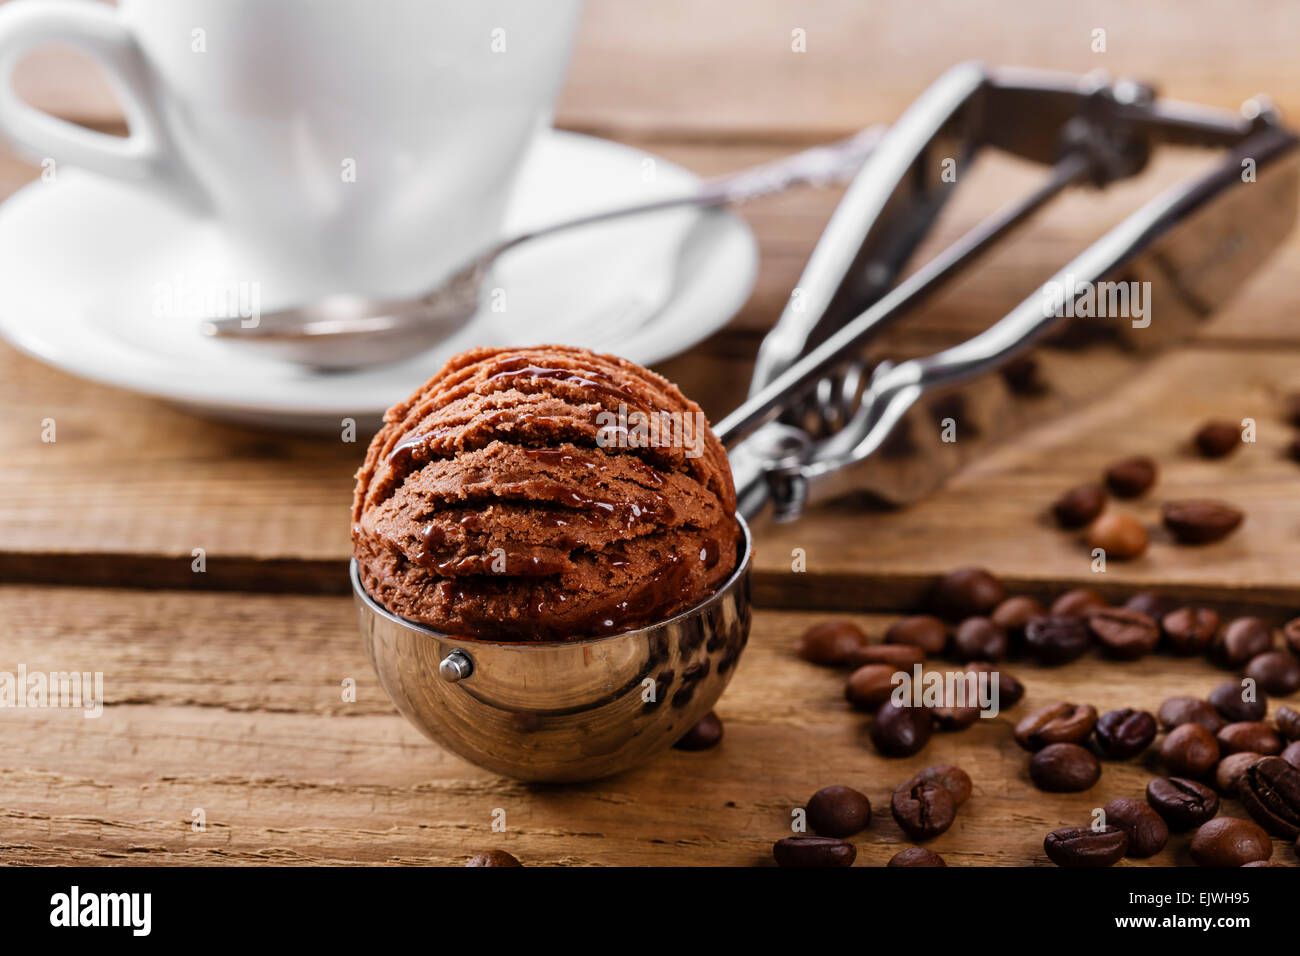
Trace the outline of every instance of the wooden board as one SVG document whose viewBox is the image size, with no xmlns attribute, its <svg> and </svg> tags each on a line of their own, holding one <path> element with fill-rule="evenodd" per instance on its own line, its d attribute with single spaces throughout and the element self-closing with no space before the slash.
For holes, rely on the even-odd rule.
<svg viewBox="0 0 1300 956">
<path fill-rule="evenodd" d="M 474 851 L 500 845 L 530 864 L 766 864 L 794 809 L 821 785 L 848 783 L 871 796 L 877 820 L 857 841 L 860 865 L 880 865 L 905 843 L 886 810 L 893 786 L 928 763 L 958 762 L 974 776 L 975 794 L 951 831 L 930 844 L 953 864 L 1043 864 L 1042 836 L 1120 795 L 1139 796 L 1152 767 L 1109 763 L 1100 784 L 1081 796 L 1035 792 L 1008 726 L 1029 705 L 1059 699 L 1154 708 L 1166 695 L 1203 693 L 1225 676 L 1202 663 L 1155 658 L 1124 665 L 1089 659 L 1055 672 L 1017 666 L 1030 696 L 1016 711 L 957 735 L 937 737 L 921 756 L 887 761 L 869 747 L 865 719 L 842 703 L 842 675 L 799 662 L 788 650 L 797 633 L 835 608 L 896 611 L 913 606 L 933 576 L 961 563 L 989 564 L 1017 588 L 1043 595 L 1074 584 L 1121 596 L 1141 587 L 1286 618 L 1300 612 L 1300 467 L 1279 455 L 1291 432 L 1279 420 L 1281 393 L 1300 386 L 1300 235 L 1295 235 L 1247 288 L 1205 327 L 1195 347 L 1167 357 L 1101 402 L 1030 432 L 961 473 L 941 495 L 903 512 L 823 507 L 795 526 L 758 526 L 754 639 L 719 710 L 728 728 L 721 748 L 702 754 L 671 752 L 615 780 L 575 787 L 528 787 L 488 774 L 436 749 L 392 711 L 361 652 L 349 600 L 346 591 L 347 505 L 362 446 L 211 424 L 152 400 L 71 378 L 0 347 L 0 669 L 103 670 L 109 706 L 98 720 L 65 711 L 0 711 L 7 746 L 0 764 L 0 861 L 8 863 L 460 863 Z M 633 12 L 619 0 L 589 0 L 569 80 L 556 115 L 561 126 L 612 137 L 711 176 L 893 119 L 945 69 L 961 59 L 1158 78 L 1167 95 L 1229 107 L 1263 89 L 1290 115 L 1300 114 L 1300 67 L 1294 53 L 1300 10 L 1273 0 L 1185 0 L 1175 7 L 1106 0 L 1077 9 L 1013 0 L 992 11 L 956 0 L 935 3 L 765 0 L 713 5 L 671 0 Z M 910 319 L 888 345 L 906 353 L 974 332 L 1002 314 L 1070 256 L 1164 186 L 1204 167 L 1204 157 L 1174 153 L 1112 191 L 1068 195 Z M 1149 522 L 1164 495 L 1209 494 L 1238 501 L 1249 517 L 1224 544 L 1189 552 L 1158 535 L 1147 558 L 1094 575 L 1080 542 L 1044 521 L 1049 500 L 1123 452 L 1155 455 L 1164 474 L 1155 492 L 1132 509 Z M 781 310 L 840 194 L 833 188 L 771 198 L 742 210 L 757 234 L 762 264 L 754 295 L 723 332 L 660 368 L 717 419 L 743 398 L 757 341 Z M 97 128 L 121 133 L 123 119 L 96 68 L 80 55 L 50 48 L 23 63 L 16 82 L 25 99 Z M 963 185 L 920 254 L 924 259 L 1033 183 L 1042 170 L 993 156 L 958 172 Z M 1257 418 L 1260 441 L 1225 462 L 1205 463 L 1188 454 L 1186 436 L 1203 418 Z M 33 178 L 34 167 L 0 154 L 0 196 Z M 1151 862 L 1188 863 L 1184 837 Z M 44 418 L 57 420 L 57 443 L 40 441 Z M 877 637 L 889 616 L 857 617 Z M 793 30 L 806 31 L 807 53 L 790 50 Z M 1092 52 L 1095 28 L 1107 30 L 1107 52 Z M 357 701 L 341 700 L 343 679 L 356 679 Z M 506 832 L 490 831 L 494 809 L 506 810 Z M 206 572 L 192 572 L 193 549 L 205 550 Z M 793 549 L 806 553 L 807 571 L 791 571 Z M 204 833 L 191 828 L 195 808 L 207 815 Z M 1275 858 L 1294 865 L 1295 852 L 1279 844 Z"/>
<path fill-rule="evenodd" d="M 768 612 L 757 616 L 750 646 L 718 710 L 725 723 L 724 742 L 701 754 L 671 751 L 613 780 L 577 786 L 528 786 L 497 777 L 438 750 L 391 709 L 362 652 L 349 599 L 4 586 L 0 591 L 0 670 L 102 670 L 107 707 L 96 720 L 68 710 L 0 710 L 6 748 L 0 767 L 0 859 L 7 863 L 232 864 L 457 864 L 482 848 L 503 847 L 528 864 L 770 865 L 772 842 L 789 833 L 791 812 L 822 786 L 845 783 L 866 792 L 876 813 L 871 827 L 856 839 L 860 865 L 879 865 L 908 843 L 887 811 L 891 789 L 925 765 L 956 762 L 973 776 L 974 793 L 950 831 L 928 844 L 951 864 L 1045 864 L 1041 838 L 1055 827 L 1089 822 L 1091 810 L 1118 796 L 1140 797 L 1154 770 L 1142 762 L 1105 764 L 1101 782 L 1084 794 L 1058 795 L 1035 791 L 1027 777 L 1028 756 L 1011 739 L 1011 724 L 1029 708 L 1058 699 L 1154 709 L 1170 693 L 1203 694 L 1226 676 L 1204 663 L 1153 657 L 1126 665 L 1088 658 L 1060 670 L 1015 666 L 1029 693 L 1017 708 L 957 734 L 939 735 L 915 758 L 891 759 L 876 755 L 867 738 L 867 718 L 847 707 L 842 696 L 844 673 L 801 662 L 791 651 L 792 639 L 820 615 Z M 1186 837 L 1176 837 L 1154 863 L 1187 863 Z M 889 618 L 854 618 L 877 636 Z M 343 679 L 356 680 L 356 703 L 342 702 Z M 1291 847 L 1277 840 L 1275 859 L 1295 864 Z M 496 809 L 505 810 L 506 831 L 491 830 Z M 206 831 L 193 830 L 193 810 L 203 809 Z M 1233 800 L 1223 812 L 1245 815 Z"/>
</svg>

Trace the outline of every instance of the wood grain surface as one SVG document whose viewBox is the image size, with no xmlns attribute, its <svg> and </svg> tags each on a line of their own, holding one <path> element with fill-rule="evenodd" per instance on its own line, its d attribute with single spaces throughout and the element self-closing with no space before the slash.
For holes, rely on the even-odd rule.
<svg viewBox="0 0 1300 956">
<path fill-rule="evenodd" d="M 995 5 L 972 4 L 963 0 L 880 0 L 868 4 L 857 0 L 753 0 L 701 3 L 696 0 L 667 0 L 631 7 L 623 0 L 587 0 L 568 80 L 556 113 L 562 125 L 604 131 L 621 137 L 647 130 L 702 139 L 822 137 L 895 116 L 941 72 L 962 59 L 1083 73 L 1094 70 L 1157 81 L 1169 95 L 1232 108 L 1256 93 L 1268 92 L 1285 111 L 1300 112 L 1300 66 L 1294 54 L 1294 39 L 1300 31 L 1300 10 L 1283 0 L 1193 0 L 1136 4 L 1126 0 L 1045 3 L 1040 0 L 1001 0 Z M 88 57 L 56 48 L 33 54 L 18 72 L 18 88 L 27 99 L 62 113 L 102 123 L 121 118 L 111 90 Z M 806 53 L 793 52 L 794 30 L 803 30 Z M 1105 52 L 1094 51 L 1094 30 L 1105 30 Z"/>
<path fill-rule="evenodd" d="M 888 761 L 871 750 L 866 719 L 842 702 L 843 675 L 796 660 L 789 646 L 806 626 L 838 611 L 879 612 L 857 618 L 877 638 L 892 614 L 912 608 L 935 575 L 963 563 L 991 566 L 1016 589 L 1043 596 L 1085 585 L 1117 598 L 1141 587 L 1283 619 L 1300 612 L 1300 466 L 1281 453 L 1293 434 L 1282 418 L 1282 397 L 1300 386 L 1300 234 L 1184 350 L 1163 356 L 1093 404 L 1026 432 L 959 474 L 941 494 L 904 511 L 841 505 L 819 508 L 795 525 L 756 527 L 756 613 L 752 643 L 718 709 L 727 726 L 723 745 L 706 753 L 669 752 L 620 778 L 581 786 L 535 788 L 493 776 L 432 746 L 391 709 L 363 656 L 346 588 L 347 506 L 364 444 L 302 438 L 209 422 L 150 399 L 72 378 L 0 346 L 0 671 L 102 670 L 108 706 L 96 720 L 63 710 L 0 710 L 6 745 L 0 764 L 0 863 L 460 863 L 477 850 L 502 846 L 529 864 L 766 864 L 791 815 L 818 787 L 842 782 L 869 794 L 876 820 L 856 841 L 860 865 L 880 865 L 906 844 L 887 811 L 891 789 L 922 766 L 953 761 L 971 772 L 976 792 L 950 831 L 929 845 L 953 864 L 1044 864 L 1042 836 L 1118 796 L 1140 796 L 1154 766 L 1107 763 L 1101 782 L 1084 795 L 1046 795 L 1033 790 L 1009 724 L 1030 705 L 1057 700 L 1153 708 L 1171 694 L 1202 694 L 1226 676 L 1203 662 L 1152 657 L 1127 665 L 1090 658 L 1056 671 L 1016 665 L 1030 695 L 1015 711 L 956 735 L 938 735 L 920 756 Z M 1289 113 L 1300 114 L 1299 7 L 1276 0 L 1202 0 L 1140 5 L 1114 0 L 1069 5 L 1007 0 L 998 4 L 764 0 L 708 4 L 671 0 L 633 9 L 619 0 L 589 0 L 557 123 L 612 138 L 711 176 L 892 119 L 945 69 L 961 59 L 1155 78 L 1167 95 L 1228 107 L 1265 90 Z M 907 355 L 978 331 L 1016 304 L 1054 269 L 1164 186 L 1205 167 L 1206 157 L 1178 151 L 1111 191 L 1070 193 L 902 325 L 884 346 Z M 758 237 L 762 268 L 752 297 L 723 331 L 659 368 L 718 419 L 743 398 L 756 345 L 785 303 L 840 194 L 832 188 L 772 197 L 742 210 Z M 1095 573 L 1081 541 L 1045 520 L 1049 501 L 1120 455 L 1142 453 L 1159 461 L 1159 485 L 1127 509 L 1156 528 L 1148 554 Z M 50 48 L 21 66 L 17 84 L 27 100 L 93 127 L 121 132 L 123 119 L 95 66 L 78 54 Z M 1031 187 L 1041 169 L 991 156 L 970 168 L 919 258 L 939 250 L 993 209 Z M 1155 525 L 1160 501 L 1199 494 L 1230 499 L 1248 514 L 1244 526 L 1220 545 L 1176 547 Z M 1189 452 L 1188 436 L 1205 418 L 1256 419 L 1259 439 L 1224 461 L 1205 462 Z M 33 166 L 0 152 L 0 196 L 34 177 Z M 1175 838 L 1154 863 L 1188 863 L 1185 838 Z M 58 442 L 41 442 L 43 419 L 56 419 Z M 1295 851 L 1279 842 L 1273 858 L 1294 865 Z M 793 30 L 804 30 L 807 53 L 792 51 Z M 356 680 L 356 702 L 342 700 L 343 680 Z M 1097 28 L 1106 30 L 1106 53 L 1090 48 Z M 505 810 L 506 831 L 491 831 L 495 809 Z M 193 572 L 194 549 L 203 549 L 206 571 Z M 206 831 L 192 829 L 194 810 L 204 810 Z"/>
<path fill-rule="evenodd" d="M 70 710 L 0 710 L 6 747 L 0 766 L 0 858 L 9 863 L 228 864 L 456 864 L 482 849 L 502 847 L 528 864 L 771 865 L 771 843 L 790 833 L 791 812 L 823 785 L 844 784 L 862 790 L 873 803 L 873 823 L 855 839 L 859 865 L 880 865 L 909 843 L 889 815 L 892 788 L 926 765 L 956 762 L 974 778 L 974 792 L 947 833 L 926 844 L 953 865 L 1046 864 L 1041 839 L 1055 827 L 1087 824 L 1093 809 L 1120 795 L 1140 798 L 1158 767 L 1150 760 L 1105 764 L 1100 782 L 1084 794 L 1045 794 L 1034 789 L 1027 776 L 1028 755 L 1011 740 L 1011 727 L 1029 708 L 1058 700 L 1151 709 L 1172 693 L 1203 694 L 1229 676 L 1203 662 L 1154 657 L 1123 665 L 1090 657 L 1060 669 L 1012 665 L 1029 692 L 1017 707 L 961 733 L 937 734 L 923 752 L 906 760 L 879 757 L 866 736 L 869 720 L 843 701 L 844 672 L 807 664 L 792 654 L 793 639 L 822 615 L 776 612 L 761 613 L 735 679 L 718 709 L 726 727 L 722 744 L 706 752 L 669 751 L 640 768 L 607 781 L 567 786 L 525 785 L 497 777 L 438 749 L 394 713 L 358 645 L 351 601 L 345 598 L 0 586 L 0 670 L 101 670 L 108 704 L 98 719 Z M 1185 835 L 1149 863 L 1188 863 Z M 891 618 L 853 616 L 877 640 Z M 1290 844 L 1278 840 L 1273 859 L 1296 864 Z M 356 680 L 356 702 L 344 703 L 341 690 L 345 678 Z M 1245 816 L 1236 800 L 1223 804 L 1226 815 Z M 505 831 L 492 830 L 496 810 L 504 810 Z M 202 809 L 206 830 L 193 829 L 194 810 Z"/>
</svg>

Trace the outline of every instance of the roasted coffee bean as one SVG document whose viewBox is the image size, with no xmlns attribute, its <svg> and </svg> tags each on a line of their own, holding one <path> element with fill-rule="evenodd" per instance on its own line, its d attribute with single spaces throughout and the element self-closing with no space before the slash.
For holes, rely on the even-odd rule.
<svg viewBox="0 0 1300 956">
<path fill-rule="evenodd" d="M 957 804 L 951 792 L 941 784 L 930 780 L 905 784 L 894 791 L 891 800 L 891 812 L 899 826 L 912 840 L 921 841 L 928 840 L 945 832 L 951 825 L 955 818 Z"/>
<path fill-rule="evenodd" d="M 1121 498 L 1134 498 L 1142 495 L 1154 484 L 1157 476 L 1156 464 L 1151 458 L 1144 456 L 1133 456 L 1114 463 L 1105 470 L 1105 480 L 1112 493 Z"/>
<path fill-rule="evenodd" d="M 1204 776 L 1218 761 L 1220 754 L 1219 746 L 1215 736 L 1198 724 L 1188 723 L 1177 727 L 1167 735 L 1161 747 L 1161 759 L 1171 776 L 1197 778 Z"/>
<path fill-rule="evenodd" d="M 787 868 L 830 867 L 850 867 L 856 858 L 856 849 L 853 844 L 842 839 L 802 835 L 785 838 L 774 843 L 773 855 L 779 867 Z"/>
<path fill-rule="evenodd" d="M 1169 610 L 1168 602 L 1163 598 L 1153 592 L 1138 592 L 1132 596 L 1125 602 L 1124 607 L 1145 614 L 1153 620 L 1159 622 Z"/>
<path fill-rule="evenodd" d="M 1258 826 L 1246 820 L 1228 817 L 1221 817 L 1209 821 L 1197 830 L 1190 843 L 1190 855 L 1198 865 L 1210 867 L 1239 867 L 1251 862 L 1268 860 L 1272 853 L 1272 843 L 1267 834 Z"/>
<path fill-rule="evenodd" d="M 946 867 L 946 862 L 937 854 L 922 847 L 910 847 L 895 854 L 887 863 L 887 867 Z"/>
<path fill-rule="evenodd" d="M 1282 759 L 1293 766 L 1300 768 L 1300 740 L 1289 743 L 1279 755 Z"/>
<path fill-rule="evenodd" d="M 688 751 L 699 751 L 709 749 L 717 745 L 723 737 L 723 724 L 714 712 L 711 711 L 702 718 L 681 738 L 673 745 L 676 749 Z"/>
<path fill-rule="evenodd" d="M 952 641 L 952 656 L 959 661 L 966 662 L 977 660 L 998 661 L 1007 656 L 1008 642 L 1007 635 L 988 618 L 982 617 L 971 617 L 962 622 L 955 631 Z"/>
<path fill-rule="evenodd" d="M 1286 642 L 1293 654 L 1300 655 L 1300 618 L 1296 618 L 1286 622 L 1283 627 L 1283 635 Z"/>
<path fill-rule="evenodd" d="M 938 783 L 949 790 L 958 806 L 966 802 L 972 792 L 972 781 L 967 773 L 955 765 L 935 765 L 924 769 L 905 782 L 901 787 L 910 787 L 918 783 L 929 782 Z"/>
<path fill-rule="evenodd" d="M 1165 699 L 1156 715 L 1161 728 L 1167 731 L 1186 723 L 1196 723 L 1215 734 L 1227 723 L 1214 707 L 1205 700 L 1184 696 Z"/>
<path fill-rule="evenodd" d="M 896 669 L 910 671 L 914 665 L 925 661 L 927 655 L 920 647 L 904 644 L 866 644 L 852 651 L 847 661 L 848 666 L 855 669 L 870 664 L 888 664 Z"/>
<path fill-rule="evenodd" d="M 1240 800 L 1254 819 L 1272 834 L 1289 839 L 1300 837 L 1300 769 L 1277 757 L 1267 756 L 1248 767 L 1239 779 L 1237 792 Z"/>
<path fill-rule="evenodd" d="M 1127 514 L 1110 512 L 1101 516 L 1089 527 L 1087 538 L 1089 549 L 1101 549 L 1109 559 L 1128 560 L 1141 556 L 1146 550 L 1149 542 L 1149 534 L 1145 525 L 1136 518 Z"/>
<path fill-rule="evenodd" d="M 938 581 L 931 592 L 930 605 L 934 613 L 945 620 L 957 622 L 969 617 L 988 615 L 1005 597 L 1005 589 L 999 580 L 985 569 L 969 567 L 950 572 Z"/>
<path fill-rule="evenodd" d="M 1002 378 L 1011 392 L 1018 395 L 1036 396 L 1045 394 L 1049 390 L 1049 386 L 1041 376 L 1037 360 L 1031 355 L 1020 355 L 1003 364 L 999 370 Z"/>
<path fill-rule="evenodd" d="M 1072 743 L 1053 743 L 1035 753 L 1030 763 L 1029 771 L 1032 782 L 1040 789 L 1049 792 L 1080 792 L 1088 789 L 1096 783 L 1101 774 L 1101 767 L 1095 756 L 1083 747 Z"/>
<path fill-rule="evenodd" d="M 1095 610 L 1107 607 L 1107 602 L 1097 593 L 1087 589 L 1073 589 L 1059 596 L 1052 604 L 1048 616 L 1060 617 L 1083 618 Z"/>
<path fill-rule="evenodd" d="M 1245 686 L 1240 682 L 1230 681 L 1216 686 L 1208 696 L 1209 703 L 1229 722 L 1263 720 L 1267 712 L 1267 696 L 1261 691 L 1254 689 L 1254 685 Z"/>
<path fill-rule="evenodd" d="M 1160 621 L 1165 640 L 1165 646 L 1173 653 L 1184 655 L 1200 654 L 1209 648 L 1219 628 L 1219 615 L 1214 610 L 1207 608 L 1183 607 L 1166 614 Z"/>
<path fill-rule="evenodd" d="M 1222 793 L 1229 796 L 1236 796 L 1238 780 L 1248 767 L 1258 760 L 1263 758 L 1263 754 L 1251 752 L 1236 752 L 1222 758 L 1215 769 L 1214 780 L 1216 788 Z"/>
<path fill-rule="evenodd" d="M 858 833 L 869 825 L 871 817 L 871 806 L 867 796 L 847 786 L 833 785 L 817 791 L 809 800 L 806 807 L 807 821 L 815 833 L 821 836 L 843 838 Z"/>
<path fill-rule="evenodd" d="M 1300 428 L 1300 392 L 1295 392 L 1286 395 L 1283 402 L 1284 416 L 1287 422 L 1295 427 Z"/>
<path fill-rule="evenodd" d="M 1046 615 L 1046 609 L 1039 600 L 1026 596 L 1014 596 L 1008 598 L 999 604 L 992 613 L 990 619 L 1007 634 L 1012 650 L 1023 643 L 1025 628 L 1031 618 Z"/>
<path fill-rule="evenodd" d="M 1164 848 L 1169 836 L 1169 830 L 1165 821 L 1145 802 L 1129 798 L 1117 798 L 1109 802 L 1104 808 L 1106 823 L 1122 830 L 1128 838 L 1127 855 L 1134 858 L 1146 858 L 1154 855 Z"/>
<path fill-rule="evenodd" d="M 876 710 L 891 697 L 894 689 L 893 678 L 897 671 L 893 666 L 886 664 L 869 664 L 855 670 L 846 682 L 845 697 L 854 707 L 865 710 Z"/>
<path fill-rule="evenodd" d="M 1100 485 L 1086 484 L 1069 489 L 1052 504 L 1052 513 L 1059 526 L 1065 529 L 1075 529 L 1085 527 L 1094 521 L 1102 512 L 1106 503 L 1106 493 Z"/>
<path fill-rule="evenodd" d="M 941 654 L 947 643 L 947 629 L 943 622 L 936 617 L 923 615 L 901 618 L 889 627 L 885 636 L 885 643 L 917 647 L 929 656 Z"/>
<path fill-rule="evenodd" d="M 1053 615 L 1033 618 L 1027 626 L 1025 641 L 1028 652 L 1041 664 L 1051 666 L 1061 665 L 1077 659 L 1087 651 L 1092 641 L 1092 636 L 1084 620 L 1080 617 Z"/>
<path fill-rule="evenodd" d="M 1252 679 L 1269 694 L 1280 696 L 1289 696 L 1300 689 L 1300 661 L 1287 651 L 1268 651 L 1252 658 L 1245 667 L 1244 675 Z"/>
<path fill-rule="evenodd" d="M 1159 641 L 1160 631 L 1155 621 L 1143 613 L 1123 608 L 1104 608 L 1093 613 L 1086 619 L 1089 629 L 1108 657 L 1124 660 L 1134 660 L 1154 651 Z"/>
<path fill-rule="evenodd" d="M 1088 827 L 1076 827 L 1059 829 L 1048 834 L 1044 841 L 1044 850 L 1051 861 L 1060 867 L 1099 867 L 1112 865 L 1120 860 L 1128 850 L 1129 839 L 1125 832 L 1118 827 L 1107 825 L 1099 829 Z"/>
<path fill-rule="evenodd" d="M 996 685 L 1000 710 L 1013 708 L 1023 697 L 1025 692 L 1023 684 L 1012 674 L 1006 670 L 990 662 L 977 661 L 967 665 L 967 672 L 985 673 L 989 674 L 990 690 L 993 686 L 993 675 L 996 675 Z"/>
<path fill-rule="evenodd" d="M 1300 712 L 1289 707 L 1285 706 L 1279 708 L 1275 715 L 1275 722 L 1280 733 L 1289 740 L 1300 740 Z"/>
<path fill-rule="evenodd" d="M 890 702 L 880 706 L 871 730 L 871 738 L 877 750 L 883 755 L 897 757 L 910 756 L 922 750 L 929 741 L 932 731 L 932 715 L 928 709 L 920 707 L 899 707 Z"/>
<path fill-rule="evenodd" d="M 1239 617 L 1229 622 L 1212 644 L 1211 657 L 1221 666 L 1235 669 L 1244 665 L 1255 657 L 1273 649 L 1273 627 L 1267 621 L 1257 617 Z"/>
<path fill-rule="evenodd" d="M 1220 421 L 1213 421 L 1205 424 L 1195 433 L 1194 444 L 1202 456 L 1213 459 L 1224 457 L 1237 449 L 1242 443 L 1241 427 L 1232 422 Z"/>
<path fill-rule="evenodd" d="M 1157 733 L 1157 719 L 1148 712 L 1124 708 L 1106 712 L 1098 719 L 1095 731 L 1096 747 L 1102 757 L 1112 760 L 1125 760 L 1138 755 L 1147 749 L 1154 740 Z"/>
<path fill-rule="evenodd" d="M 1246 721 L 1226 724 L 1216 735 L 1222 755 L 1228 755 L 1241 752 L 1255 752 L 1265 755 L 1276 755 L 1281 752 L 1283 745 L 1280 737 L 1269 724 L 1262 721 Z"/>
<path fill-rule="evenodd" d="M 830 620 L 814 625 L 798 638 L 795 644 L 795 653 L 803 659 L 813 663 L 834 666 L 846 665 L 852 652 L 866 643 L 866 636 L 858 626 L 847 620 Z"/>
<path fill-rule="evenodd" d="M 970 727 L 980 718 L 980 708 L 972 706 L 941 706 L 930 708 L 936 730 L 948 732 L 961 730 Z"/>
<path fill-rule="evenodd" d="M 496 849 L 481 852 L 470 858 L 466 863 L 465 867 L 521 867 L 522 863 L 512 855 L 502 850 Z"/>
<path fill-rule="evenodd" d="M 1022 718 L 1014 727 L 1014 738 L 1020 746 L 1029 751 L 1036 751 L 1054 743 L 1083 743 L 1097 724 L 1097 712 L 1092 706 L 1060 702 L 1039 708 Z"/>
<path fill-rule="evenodd" d="M 1187 499 L 1165 503 L 1162 511 L 1163 523 L 1179 543 L 1196 545 L 1217 542 L 1235 530 L 1242 522 L 1244 515 L 1240 510 L 1223 502 L 1210 499 Z"/>
<path fill-rule="evenodd" d="M 1165 820 L 1173 831 L 1179 832 L 1199 826 L 1216 815 L 1220 806 L 1220 799 L 1212 789 L 1196 781 L 1183 778 L 1171 777 L 1153 779 L 1148 784 L 1146 791 L 1147 801 Z"/>
</svg>

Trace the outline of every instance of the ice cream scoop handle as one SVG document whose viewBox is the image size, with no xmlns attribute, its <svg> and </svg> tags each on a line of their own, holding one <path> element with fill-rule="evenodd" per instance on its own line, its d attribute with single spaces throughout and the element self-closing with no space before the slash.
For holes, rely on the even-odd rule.
<svg viewBox="0 0 1300 956">
<path fill-rule="evenodd" d="M 493 252 L 498 255 L 520 244 L 557 233 L 627 217 L 657 212 L 685 206 L 708 208 L 745 202 L 772 195 L 800 185 L 829 186 L 847 181 L 859 168 L 887 130 L 884 125 L 875 125 L 841 141 L 810 148 L 794 154 L 708 180 L 695 192 L 604 211 L 541 227 L 512 237 Z"/>
</svg>

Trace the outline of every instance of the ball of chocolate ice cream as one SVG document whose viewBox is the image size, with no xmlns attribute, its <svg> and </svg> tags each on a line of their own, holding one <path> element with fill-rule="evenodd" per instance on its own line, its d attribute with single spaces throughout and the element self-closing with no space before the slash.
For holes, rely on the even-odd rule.
<svg viewBox="0 0 1300 956">
<path fill-rule="evenodd" d="M 737 561 L 736 497 L 727 456 L 698 407 L 666 379 L 623 359 L 572 347 L 548 346 L 521 349 L 479 348 L 455 357 L 409 399 L 389 409 L 357 476 L 351 536 L 362 582 L 372 598 L 404 618 L 468 638 L 513 641 L 567 640 L 619 632 L 665 619 L 698 603 L 730 575 Z"/>
</svg>

